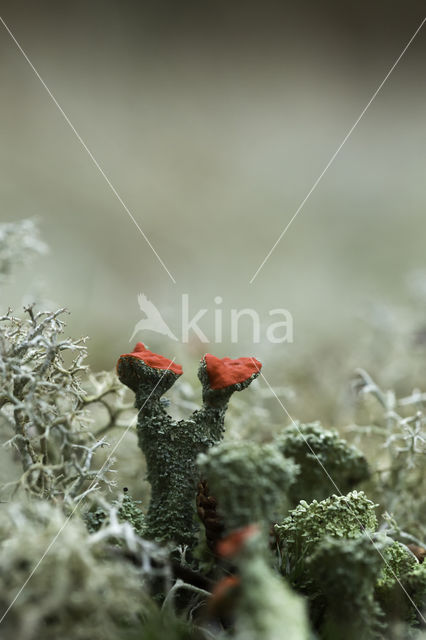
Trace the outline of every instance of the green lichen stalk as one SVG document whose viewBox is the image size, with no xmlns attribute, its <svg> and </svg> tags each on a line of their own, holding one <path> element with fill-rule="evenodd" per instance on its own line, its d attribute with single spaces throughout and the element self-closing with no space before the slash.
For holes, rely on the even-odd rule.
<svg viewBox="0 0 426 640">
<path fill-rule="evenodd" d="M 171 542 L 192 547 L 196 542 L 197 526 L 195 516 L 195 501 L 198 472 L 196 465 L 197 456 L 219 441 L 223 437 L 225 413 L 232 393 L 246 388 L 258 374 L 254 372 L 244 381 L 216 389 L 212 387 L 205 358 L 201 362 L 198 375 L 202 384 L 203 394 L 203 407 L 194 412 L 188 420 L 174 421 L 166 410 L 166 404 L 161 396 L 171 387 L 181 374 L 180 367 L 170 364 L 169 369 L 152 366 L 152 354 L 138 343 L 135 353 L 142 353 L 145 361 L 131 353 L 119 359 L 117 369 L 120 380 L 134 391 L 136 398 L 135 405 L 138 410 L 138 421 L 137 425 L 138 443 L 146 458 L 148 480 L 151 485 L 151 498 L 146 519 L 145 536 L 164 542 Z"/>
</svg>

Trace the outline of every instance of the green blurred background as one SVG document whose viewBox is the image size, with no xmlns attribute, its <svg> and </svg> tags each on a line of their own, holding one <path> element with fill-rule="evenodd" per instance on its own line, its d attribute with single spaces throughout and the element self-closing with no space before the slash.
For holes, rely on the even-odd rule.
<svg viewBox="0 0 426 640">
<path fill-rule="evenodd" d="M 248 324 L 239 344 L 229 344 L 230 334 L 225 326 L 223 344 L 178 344 L 149 331 L 136 337 L 166 355 L 178 357 L 194 375 L 197 358 L 206 350 L 221 356 L 254 355 L 263 361 L 270 384 L 288 384 L 286 362 L 304 370 L 291 381 L 304 385 L 307 371 L 329 361 L 338 381 L 356 366 L 381 367 L 373 348 L 376 333 L 412 331 L 399 321 L 424 309 L 425 181 L 426 96 L 425 75 L 426 30 L 420 33 L 253 284 L 249 280 L 420 23 L 425 8 L 422 2 L 144 2 L 26 2 L 1 0 L 1 14 L 175 278 L 174 285 L 101 176 L 4 28 L 0 27 L 1 142 L 1 220 L 8 221 L 35 216 L 51 252 L 36 262 L 31 272 L 21 271 L 13 284 L 2 289 L 2 309 L 34 299 L 70 308 L 69 332 L 90 335 L 90 363 L 95 370 L 113 368 L 118 354 L 128 351 L 133 326 L 141 318 L 136 295 L 142 291 L 158 306 L 167 322 L 179 333 L 181 293 L 188 293 L 192 311 L 204 306 L 214 311 L 214 297 L 221 295 L 225 317 L 231 308 L 254 307 L 264 319 L 269 309 L 284 307 L 293 314 L 295 332 L 293 345 L 251 344 Z M 211 335 L 212 312 L 202 327 Z M 385 361 L 391 336 L 379 356 Z"/>
</svg>

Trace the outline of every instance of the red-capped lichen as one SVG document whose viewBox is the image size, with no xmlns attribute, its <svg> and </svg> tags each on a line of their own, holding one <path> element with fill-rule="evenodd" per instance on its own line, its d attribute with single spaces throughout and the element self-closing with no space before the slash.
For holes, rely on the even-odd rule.
<svg viewBox="0 0 426 640">
<path fill-rule="evenodd" d="M 245 382 L 260 372 L 262 365 L 259 361 L 254 358 L 248 357 L 241 357 L 236 359 L 232 359 L 227 357 L 223 358 L 219 358 L 211 354 L 206 354 L 204 358 L 211 389 L 221 389 Z"/>
<path fill-rule="evenodd" d="M 155 353 L 146 348 L 142 342 L 138 342 L 134 348 L 133 352 L 121 355 L 118 360 L 117 367 L 122 358 L 136 358 L 143 361 L 148 366 L 154 369 L 163 370 L 169 370 L 178 375 L 182 375 L 183 371 L 180 365 L 161 355 Z"/>
</svg>

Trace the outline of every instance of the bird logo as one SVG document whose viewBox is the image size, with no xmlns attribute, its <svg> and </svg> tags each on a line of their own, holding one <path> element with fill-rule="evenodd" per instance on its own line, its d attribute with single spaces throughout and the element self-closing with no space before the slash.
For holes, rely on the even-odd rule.
<svg viewBox="0 0 426 640">
<path fill-rule="evenodd" d="M 134 328 L 132 335 L 128 342 L 132 342 L 136 334 L 141 331 L 153 331 L 165 335 L 178 342 L 178 339 L 164 320 L 159 311 L 152 301 L 149 300 L 146 295 L 140 293 L 138 296 L 138 303 L 141 310 L 145 315 L 146 317 L 137 322 Z"/>
</svg>

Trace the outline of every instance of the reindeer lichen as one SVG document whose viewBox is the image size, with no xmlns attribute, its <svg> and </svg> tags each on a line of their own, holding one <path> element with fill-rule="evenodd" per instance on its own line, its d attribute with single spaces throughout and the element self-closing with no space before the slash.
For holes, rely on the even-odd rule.
<svg viewBox="0 0 426 640">
<path fill-rule="evenodd" d="M 95 452 L 106 444 L 104 438 L 98 438 L 89 430 L 88 407 L 106 394 L 115 392 L 116 383 L 103 383 L 99 395 L 90 396 L 82 387 L 82 377 L 87 368 L 84 363 L 87 353 L 84 339 L 74 340 L 64 336 L 63 308 L 53 312 L 36 312 L 29 306 L 27 318 L 20 318 L 8 313 L 0 317 L 0 419 L 13 435 L 5 445 L 12 446 L 18 451 L 24 473 L 18 482 L 14 484 L 15 488 L 23 487 L 32 496 L 60 502 L 69 507 L 84 496 L 96 490 L 101 486 L 114 486 L 109 474 L 113 459 L 97 469 L 95 463 Z"/>
</svg>

